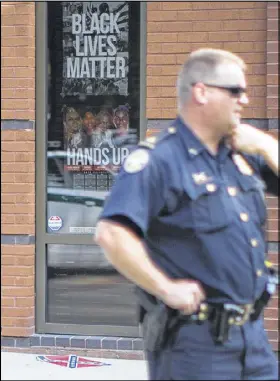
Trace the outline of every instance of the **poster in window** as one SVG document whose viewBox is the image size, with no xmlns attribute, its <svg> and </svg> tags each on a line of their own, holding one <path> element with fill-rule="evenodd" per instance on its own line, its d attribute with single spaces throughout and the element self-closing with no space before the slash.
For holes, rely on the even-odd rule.
<svg viewBox="0 0 280 381">
<path fill-rule="evenodd" d="M 129 144 L 124 143 L 136 144 L 136 131 L 129 128 L 129 104 L 120 105 L 115 108 L 87 106 L 63 106 L 64 144 L 64 148 L 67 153 L 67 159 L 65 169 L 72 172 L 81 172 L 86 173 L 104 171 L 108 171 L 112 173 L 117 173 L 122 163 L 129 153 Z"/>
<path fill-rule="evenodd" d="M 63 76 L 61 97 L 82 95 L 81 94 L 98 96 L 99 95 L 117 95 L 128 96 L 128 91 L 129 29 L 128 2 L 119 2 L 63 2 Z"/>
</svg>

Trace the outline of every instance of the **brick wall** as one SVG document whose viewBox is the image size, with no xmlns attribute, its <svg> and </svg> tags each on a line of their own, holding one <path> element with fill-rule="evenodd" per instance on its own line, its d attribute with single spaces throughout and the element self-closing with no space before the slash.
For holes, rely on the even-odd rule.
<svg viewBox="0 0 280 381">
<path fill-rule="evenodd" d="M 272 127 L 271 131 L 273 135 L 279 138 L 279 92 L 279 54 L 278 50 L 279 40 L 278 34 L 279 24 L 279 2 L 267 2 L 267 51 L 266 55 L 267 63 L 266 79 L 267 85 L 267 96 L 266 101 L 267 117 L 275 121 Z M 269 210 L 268 233 L 269 240 L 278 242 L 279 238 L 278 205 L 278 200 L 275 198 L 269 198 L 268 201 Z"/>
<path fill-rule="evenodd" d="M 279 118 L 279 99 L 278 95 L 279 87 L 279 45 L 279 35 L 278 37 L 279 29 L 279 2 L 268 2 L 267 5 L 267 80 L 267 104 L 266 102 L 267 110 L 267 118 Z"/>
<path fill-rule="evenodd" d="M 188 53 L 198 48 L 205 47 L 222 48 L 227 49 L 239 54 L 248 64 L 248 77 L 250 104 L 246 109 L 244 118 L 266 118 L 266 26 L 267 11 L 265 2 L 149 2 L 147 18 L 148 22 L 147 31 L 147 119 L 172 119 L 176 114 L 176 77 L 180 66 L 184 61 Z"/>
<path fill-rule="evenodd" d="M 35 3 L 27 2 L 1 2 L 1 146 L 1 210 L 1 234 L 13 237 L 17 235 L 35 235 L 35 129 L 25 128 L 30 126 L 29 121 L 35 121 Z M 31 336 L 34 332 L 35 318 L 34 305 L 34 270 L 35 250 L 34 245 L 6 245 L 1 243 L 1 305 L 2 309 L 1 322 L 3 336 Z"/>
</svg>

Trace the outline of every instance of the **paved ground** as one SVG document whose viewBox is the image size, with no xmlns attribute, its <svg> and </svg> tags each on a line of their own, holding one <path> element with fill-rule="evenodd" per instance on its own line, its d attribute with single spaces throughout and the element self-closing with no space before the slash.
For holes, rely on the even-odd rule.
<svg viewBox="0 0 280 381">
<path fill-rule="evenodd" d="M 97 366 L 93 367 L 75 368 L 71 369 L 50 363 L 39 361 L 36 356 L 43 356 L 41 355 L 6 352 L 1 351 L 1 380 L 147 380 L 146 362 L 142 360 L 106 359 L 86 357 L 82 358 L 92 360 L 111 365 Z"/>
</svg>

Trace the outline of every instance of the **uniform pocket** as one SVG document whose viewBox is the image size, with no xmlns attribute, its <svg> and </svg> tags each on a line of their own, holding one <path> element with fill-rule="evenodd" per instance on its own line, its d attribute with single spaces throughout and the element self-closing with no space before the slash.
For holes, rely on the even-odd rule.
<svg viewBox="0 0 280 381">
<path fill-rule="evenodd" d="M 190 199 L 190 214 L 195 230 L 206 232 L 216 231 L 224 228 L 228 226 L 231 220 L 230 213 L 227 213 L 226 200 L 225 191 L 224 193 L 220 183 L 213 181 L 206 184 L 197 185 L 191 190 L 187 188 L 185 189 Z"/>
<path fill-rule="evenodd" d="M 262 225 L 265 223 L 267 214 L 266 208 L 265 195 L 265 186 L 264 182 L 255 176 L 243 176 L 238 179 L 239 185 L 242 191 L 242 196 L 244 205 L 250 212 L 250 216 Z"/>
</svg>

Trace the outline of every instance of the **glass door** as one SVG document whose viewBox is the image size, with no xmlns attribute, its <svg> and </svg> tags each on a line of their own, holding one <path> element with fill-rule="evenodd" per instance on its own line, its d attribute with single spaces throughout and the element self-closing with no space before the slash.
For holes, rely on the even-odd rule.
<svg viewBox="0 0 280 381">
<path fill-rule="evenodd" d="M 49 333 L 56 332 L 86 334 L 138 336 L 137 311 L 133 285 L 114 270 L 99 247 L 92 242 L 97 219 L 120 167 L 130 150 L 143 135 L 146 127 L 144 114 L 143 59 L 145 43 L 142 23 L 146 11 L 140 2 L 45 2 L 37 5 L 36 23 L 37 41 L 37 80 L 36 84 L 37 112 L 36 150 L 37 154 L 37 233 L 37 264 L 36 273 L 37 303 L 37 331 Z"/>
</svg>

